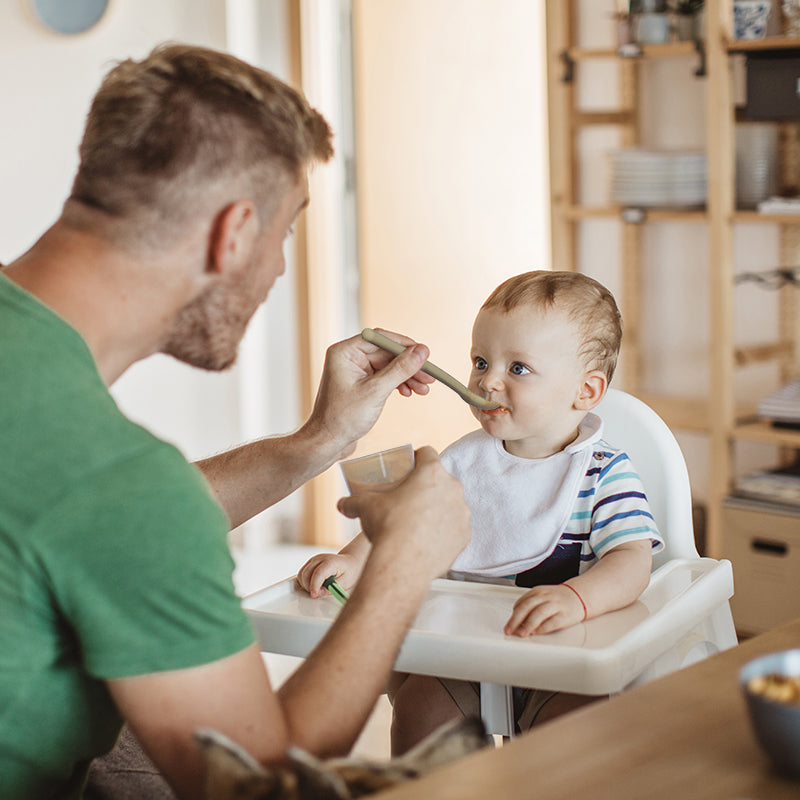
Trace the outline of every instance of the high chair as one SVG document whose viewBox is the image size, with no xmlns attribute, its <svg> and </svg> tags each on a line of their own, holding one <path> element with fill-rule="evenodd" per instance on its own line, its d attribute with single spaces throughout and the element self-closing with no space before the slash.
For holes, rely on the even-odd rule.
<svg viewBox="0 0 800 800">
<path fill-rule="evenodd" d="M 439 579 L 435 581 L 407 636 L 394 667 L 401 671 L 477 681 L 481 683 L 481 712 L 490 732 L 509 737 L 515 735 L 510 687 L 519 686 L 605 697 L 664 675 L 738 643 L 728 602 L 734 591 L 731 562 L 699 557 L 694 542 L 689 479 L 682 453 L 667 425 L 647 405 L 625 392 L 610 389 L 596 411 L 604 421 L 604 438 L 615 447 L 626 450 L 641 477 L 657 524 L 666 546 L 655 558 L 650 583 L 638 600 L 630 606 L 555 633 L 523 639 L 502 634 L 515 600 L 527 590 L 515 587 Z M 306 657 L 325 633 L 341 607 L 333 597 L 315 600 L 296 588 L 292 577 L 246 598 L 243 603 L 254 624 L 263 651 Z"/>
<path fill-rule="evenodd" d="M 685 461 L 677 441 L 663 420 L 647 405 L 630 394 L 610 388 L 595 411 L 603 420 L 603 440 L 627 452 L 643 483 L 650 507 L 666 546 L 653 559 L 651 584 L 639 600 L 649 605 L 651 591 L 659 582 L 664 593 L 641 624 L 653 628 L 638 646 L 631 648 L 629 656 L 637 665 L 634 676 L 620 690 L 660 677 L 738 643 L 728 599 L 734 594 L 731 562 L 700 558 L 695 544 L 690 485 Z M 514 734 L 511 688 L 481 683 L 482 711 L 493 731 L 510 737 Z M 670 647 L 657 654 L 653 639 L 661 632 L 670 639 Z M 676 606 L 679 599 L 681 603 L 695 606 L 696 614 L 678 613 Z M 640 626 L 633 626 L 624 636 L 634 638 L 643 632 Z M 560 690 L 557 682 L 537 688 Z M 696 570 L 696 580 L 688 577 Z M 585 694 L 596 694 L 586 687 Z M 579 688 L 567 690 L 583 693 Z"/>
</svg>

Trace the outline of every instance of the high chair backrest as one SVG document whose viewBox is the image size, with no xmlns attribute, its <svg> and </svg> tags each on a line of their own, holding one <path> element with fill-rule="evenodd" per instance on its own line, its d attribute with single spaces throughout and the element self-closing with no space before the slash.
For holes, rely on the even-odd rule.
<svg viewBox="0 0 800 800">
<path fill-rule="evenodd" d="M 674 558 L 694 558 L 698 556 L 694 538 L 690 484 L 685 461 L 677 441 L 664 421 L 648 405 L 622 390 L 610 389 L 595 411 L 604 421 L 603 438 L 612 446 L 626 451 L 642 480 L 654 518 L 665 542 L 665 548 L 654 557 L 653 569 Z"/>
</svg>

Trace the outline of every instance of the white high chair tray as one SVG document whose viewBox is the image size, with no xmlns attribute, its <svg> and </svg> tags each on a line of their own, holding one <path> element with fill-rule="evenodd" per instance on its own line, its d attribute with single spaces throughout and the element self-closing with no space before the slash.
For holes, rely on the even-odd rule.
<svg viewBox="0 0 800 800">
<path fill-rule="evenodd" d="M 510 685 L 601 695 L 622 691 L 653 661 L 676 645 L 705 614 L 710 614 L 719 604 L 721 594 L 728 598 L 734 592 L 730 562 L 699 558 L 671 560 L 655 571 L 645 592 L 630 606 L 555 633 L 523 639 L 503 634 L 503 626 L 509 617 L 515 600 L 527 590 L 518 587 L 435 579 L 417 617 L 405 639 L 394 668 L 401 671 Z M 309 655 L 342 608 L 333 596 L 314 599 L 295 587 L 293 577 L 244 598 L 243 606 L 252 620 L 262 651 L 302 657 Z"/>
</svg>

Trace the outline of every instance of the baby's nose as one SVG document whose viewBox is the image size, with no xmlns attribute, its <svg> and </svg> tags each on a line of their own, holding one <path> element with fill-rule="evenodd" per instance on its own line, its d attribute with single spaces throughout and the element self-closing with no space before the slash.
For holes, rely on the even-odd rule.
<svg viewBox="0 0 800 800">
<path fill-rule="evenodd" d="M 497 391 L 503 389 L 503 376 L 501 371 L 489 369 L 483 374 L 480 380 L 480 386 L 486 391 Z"/>
</svg>

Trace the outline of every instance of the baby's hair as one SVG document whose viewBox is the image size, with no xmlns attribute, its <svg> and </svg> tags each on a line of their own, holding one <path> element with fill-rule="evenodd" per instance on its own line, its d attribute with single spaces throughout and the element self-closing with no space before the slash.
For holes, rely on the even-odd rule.
<svg viewBox="0 0 800 800">
<path fill-rule="evenodd" d="M 600 369 L 610 382 L 615 371 L 622 334 L 621 316 L 614 298 L 610 291 L 597 281 L 579 272 L 538 270 L 521 274 L 508 279 L 497 287 L 482 305 L 481 309 L 499 309 L 506 312 L 524 305 L 545 309 L 557 308 L 565 310 L 569 320 L 576 325 L 581 338 L 579 354 L 588 369 Z"/>
</svg>

